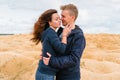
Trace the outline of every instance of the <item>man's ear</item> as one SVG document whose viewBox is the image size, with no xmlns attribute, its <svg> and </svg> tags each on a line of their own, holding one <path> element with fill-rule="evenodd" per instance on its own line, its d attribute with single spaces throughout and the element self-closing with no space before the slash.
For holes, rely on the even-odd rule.
<svg viewBox="0 0 120 80">
<path fill-rule="evenodd" d="M 75 20 L 75 16 L 72 16 L 72 19 Z"/>
</svg>

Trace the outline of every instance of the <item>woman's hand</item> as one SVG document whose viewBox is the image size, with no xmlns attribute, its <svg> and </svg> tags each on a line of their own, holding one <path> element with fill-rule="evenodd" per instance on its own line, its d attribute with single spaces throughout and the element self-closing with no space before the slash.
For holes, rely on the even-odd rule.
<svg viewBox="0 0 120 80">
<path fill-rule="evenodd" d="M 50 57 L 51 59 L 51 54 L 47 52 L 48 57 L 43 57 L 43 61 L 45 65 L 48 65 L 49 63 Z"/>
<path fill-rule="evenodd" d="M 64 31 L 63 29 L 62 37 L 66 37 L 70 34 L 72 26 L 68 24 L 69 25 L 65 26 Z"/>
<path fill-rule="evenodd" d="M 65 27 L 62 34 L 62 43 L 67 44 L 67 38 L 71 31 L 72 26 L 70 25 L 69 25 L 65 26 Z"/>
</svg>

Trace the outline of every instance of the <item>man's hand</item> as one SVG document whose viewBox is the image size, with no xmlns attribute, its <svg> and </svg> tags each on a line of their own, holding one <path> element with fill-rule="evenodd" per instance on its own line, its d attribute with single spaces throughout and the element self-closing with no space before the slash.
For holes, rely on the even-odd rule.
<svg viewBox="0 0 120 80">
<path fill-rule="evenodd" d="M 51 54 L 47 52 L 48 57 L 43 57 L 43 61 L 45 65 L 48 65 L 49 63 L 50 57 L 51 59 Z"/>
</svg>

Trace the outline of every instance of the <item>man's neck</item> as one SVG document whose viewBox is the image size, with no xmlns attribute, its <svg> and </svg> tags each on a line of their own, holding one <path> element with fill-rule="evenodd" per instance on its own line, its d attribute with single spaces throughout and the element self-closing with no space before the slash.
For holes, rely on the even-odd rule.
<svg viewBox="0 0 120 80">
<path fill-rule="evenodd" d="M 72 27 L 70 28 L 75 29 L 75 23 L 74 22 L 72 23 L 71 24 Z"/>
</svg>

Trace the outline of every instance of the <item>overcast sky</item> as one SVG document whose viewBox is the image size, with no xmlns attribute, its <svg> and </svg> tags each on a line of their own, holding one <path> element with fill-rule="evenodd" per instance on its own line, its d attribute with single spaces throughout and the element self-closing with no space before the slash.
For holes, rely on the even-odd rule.
<svg viewBox="0 0 120 80">
<path fill-rule="evenodd" d="M 76 5 L 78 7 L 79 11 L 79 16 L 76 22 L 76 24 L 80 25 L 80 26 L 86 34 L 87 33 L 111 33 L 120 34 L 120 0 L 50 0 L 52 1 L 48 0 L 0 0 L 0 34 L 3 33 L 30 33 L 32 30 L 34 24 L 37 19 L 42 12 L 48 9 L 49 9 L 53 8 L 58 10 L 60 14 L 60 9 L 58 8 L 62 5 L 72 3 Z"/>
</svg>

